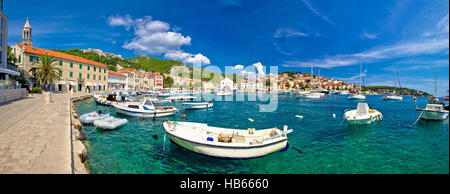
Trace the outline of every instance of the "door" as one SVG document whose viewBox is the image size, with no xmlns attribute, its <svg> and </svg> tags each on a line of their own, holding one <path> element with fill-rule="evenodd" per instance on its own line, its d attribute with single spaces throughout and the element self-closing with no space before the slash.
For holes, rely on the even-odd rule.
<svg viewBox="0 0 450 194">
<path fill-rule="evenodd" d="M 78 84 L 78 91 L 81 91 L 82 89 L 82 84 Z"/>
</svg>

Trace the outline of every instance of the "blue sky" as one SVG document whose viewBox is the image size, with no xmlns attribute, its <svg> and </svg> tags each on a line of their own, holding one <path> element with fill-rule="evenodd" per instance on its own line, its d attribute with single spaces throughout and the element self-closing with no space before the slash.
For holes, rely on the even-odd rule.
<svg viewBox="0 0 450 194">
<path fill-rule="evenodd" d="M 387 0 L 338 0 L 334 1 L 304 0 L 285 1 L 281 0 L 197 0 L 107 1 L 46 1 L 41 3 L 31 0 L 5 0 L 4 11 L 9 19 L 8 43 L 12 45 L 21 41 L 21 29 L 28 16 L 33 30 L 33 46 L 47 49 L 96 48 L 121 55 L 127 58 L 142 55 L 147 55 L 159 58 L 174 59 L 188 63 L 201 62 L 204 66 L 213 65 L 220 67 L 242 65 L 247 67 L 259 63 L 265 66 L 278 66 L 280 71 L 288 70 L 310 72 L 311 64 L 320 69 L 321 75 L 342 79 L 348 82 L 359 83 L 359 62 L 363 63 L 365 85 L 393 85 L 394 77 L 393 68 L 397 68 L 402 86 L 434 92 L 434 70 L 438 73 L 438 95 L 446 95 L 449 87 L 449 5 L 447 0 Z"/>
</svg>

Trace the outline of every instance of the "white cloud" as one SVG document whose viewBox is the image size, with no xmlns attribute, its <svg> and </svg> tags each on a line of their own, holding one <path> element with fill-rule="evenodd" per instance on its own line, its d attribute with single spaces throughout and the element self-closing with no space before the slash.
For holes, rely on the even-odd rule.
<svg viewBox="0 0 450 194">
<path fill-rule="evenodd" d="M 438 28 L 441 29 L 442 32 L 445 33 L 449 33 L 449 14 L 447 14 L 447 15 L 443 17 L 437 25 Z"/>
<path fill-rule="evenodd" d="M 444 38 L 442 39 L 432 39 L 414 42 L 399 43 L 397 44 L 380 47 L 357 53 L 340 55 L 330 56 L 320 59 L 314 59 L 306 61 L 288 61 L 282 66 L 289 67 L 308 67 L 312 64 L 317 67 L 326 68 L 330 68 L 354 65 L 359 64 L 360 61 L 365 62 L 372 62 L 381 60 L 386 59 L 391 59 L 411 56 L 422 55 L 428 55 L 437 54 L 445 52 L 448 52 L 449 46 L 449 38 Z"/>
<path fill-rule="evenodd" d="M 252 66 L 256 68 L 258 75 L 259 76 L 263 76 L 265 75 L 264 68 L 264 66 L 260 63 L 262 62 L 257 62 L 256 64 L 255 62 Z"/>
<path fill-rule="evenodd" d="M 173 52 L 180 50 L 183 45 L 191 45 L 191 38 L 188 36 L 184 36 L 180 33 L 170 31 L 170 26 L 168 23 L 156 20 L 153 20 L 151 16 L 146 16 L 143 18 L 133 19 L 128 15 L 124 16 L 110 16 L 108 19 L 108 24 L 111 26 L 124 26 L 127 30 L 131 27 L 133 27 L 135 36 L 132 41 L 124 44 L 123 48 L 134 51 L 140 54 L 147 55 L 157 55 L 166 53 Z"/>
<path fill-rule="evenodd" d="M 208 65 L 210 64 L 210 60 L 208 58 L 201 54 L 200 53 L 195 55 L 190 53 L 188 53 L 181 51 L 177 51 L 173 52 L 165 53 L 164 58 L 181 61 L 185 63 L 193 64 L 198 65 Z"/>
<path fill-rule="evenodd" d="M 281 28 L 283 29 L 278 29 L 274 35 L 275 38 L 289 37 L 296 36 L 300 36 L 307 37 L 308 35 L 308 34 L 291 29 Z"/>
<path fill-rule="evenodd" d="M 233 67 L 231 68 L 237 70 L 245 68 L 244 67 L 244 66 L 239 64 L 237 65 L 236 65 Z"/>
<path fill-rule="evenodd" d="M 380 37 L 378 37 L 380 33 L 373 33 L 363 32 L 361 35 L 362 38 L 367 39 L 377 39 Z"/>
<path fill-rule="evenodd" d="M 128 15 L 123 16 L 123 17 L 119 15 L 113 16 L 109 16 L 107 21 L 110 26 L 122 26 L 126 27 L 127 30 L 132 26 L 134 21 L 132 20 L 130 15 L 126 14 Z"/>
<path fill-rule="evenodd" d="M 332 21 L 328 19 L 329 18 L 323 15 L 315 8 L 306 0 L 302 0 L 303 2 L 309 10 L 311 10 L 315 15 L 319 17 L 323 20 L 330 24 L 334 23 Z"/>
</svg>

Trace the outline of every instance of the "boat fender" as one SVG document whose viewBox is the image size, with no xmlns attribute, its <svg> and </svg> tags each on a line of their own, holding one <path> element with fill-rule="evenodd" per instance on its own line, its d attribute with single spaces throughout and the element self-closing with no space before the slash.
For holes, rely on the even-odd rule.
<svg viewBox="0 0 450 194">
<path fill-rule="evenodd" d="M 333 115 L 333 118 L 336 118 L 336 114 L 333 113 L 332 117 Z"/>
<path fill-rule="evenodd" d="M 250 118 L 247 119 L 251 122 L 254 122 L 254 120 Z"/>
<path fill-rule="evenodd" d="M 296 118 L 302 118 L 304 117 L 300 115 L 296 115 Z"/>
</svg>

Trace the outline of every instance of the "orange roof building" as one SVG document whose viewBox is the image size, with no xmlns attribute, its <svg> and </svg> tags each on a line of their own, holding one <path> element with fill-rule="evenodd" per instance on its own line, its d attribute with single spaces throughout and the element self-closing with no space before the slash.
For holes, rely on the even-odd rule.
<svg viewBox="0 0 450 194">
<path fill-rule="evenodd" d="M 74 92 L 91 92 L 107 90 L 108 72 L 107 66 L 101 63 L 90 60 L 80 57 L 51 50 L 34 47 L 22 44 L 16 44 L 13 48 L 13 52 L 18 60 L 17 65 L 20 70 L 24 70 L 25 75 L 28 79 L 32 76 L 29 70 L 33 67 L 39 65 L 36 60 L 40 56 L 47 55 L 53 57 L 57 60 L 54 64 L 58 69 L 61 80 L 57 83 L 53 83 L 52 89 L 56 92 L 70 92 L 71 90 Z"/>
</svg>

